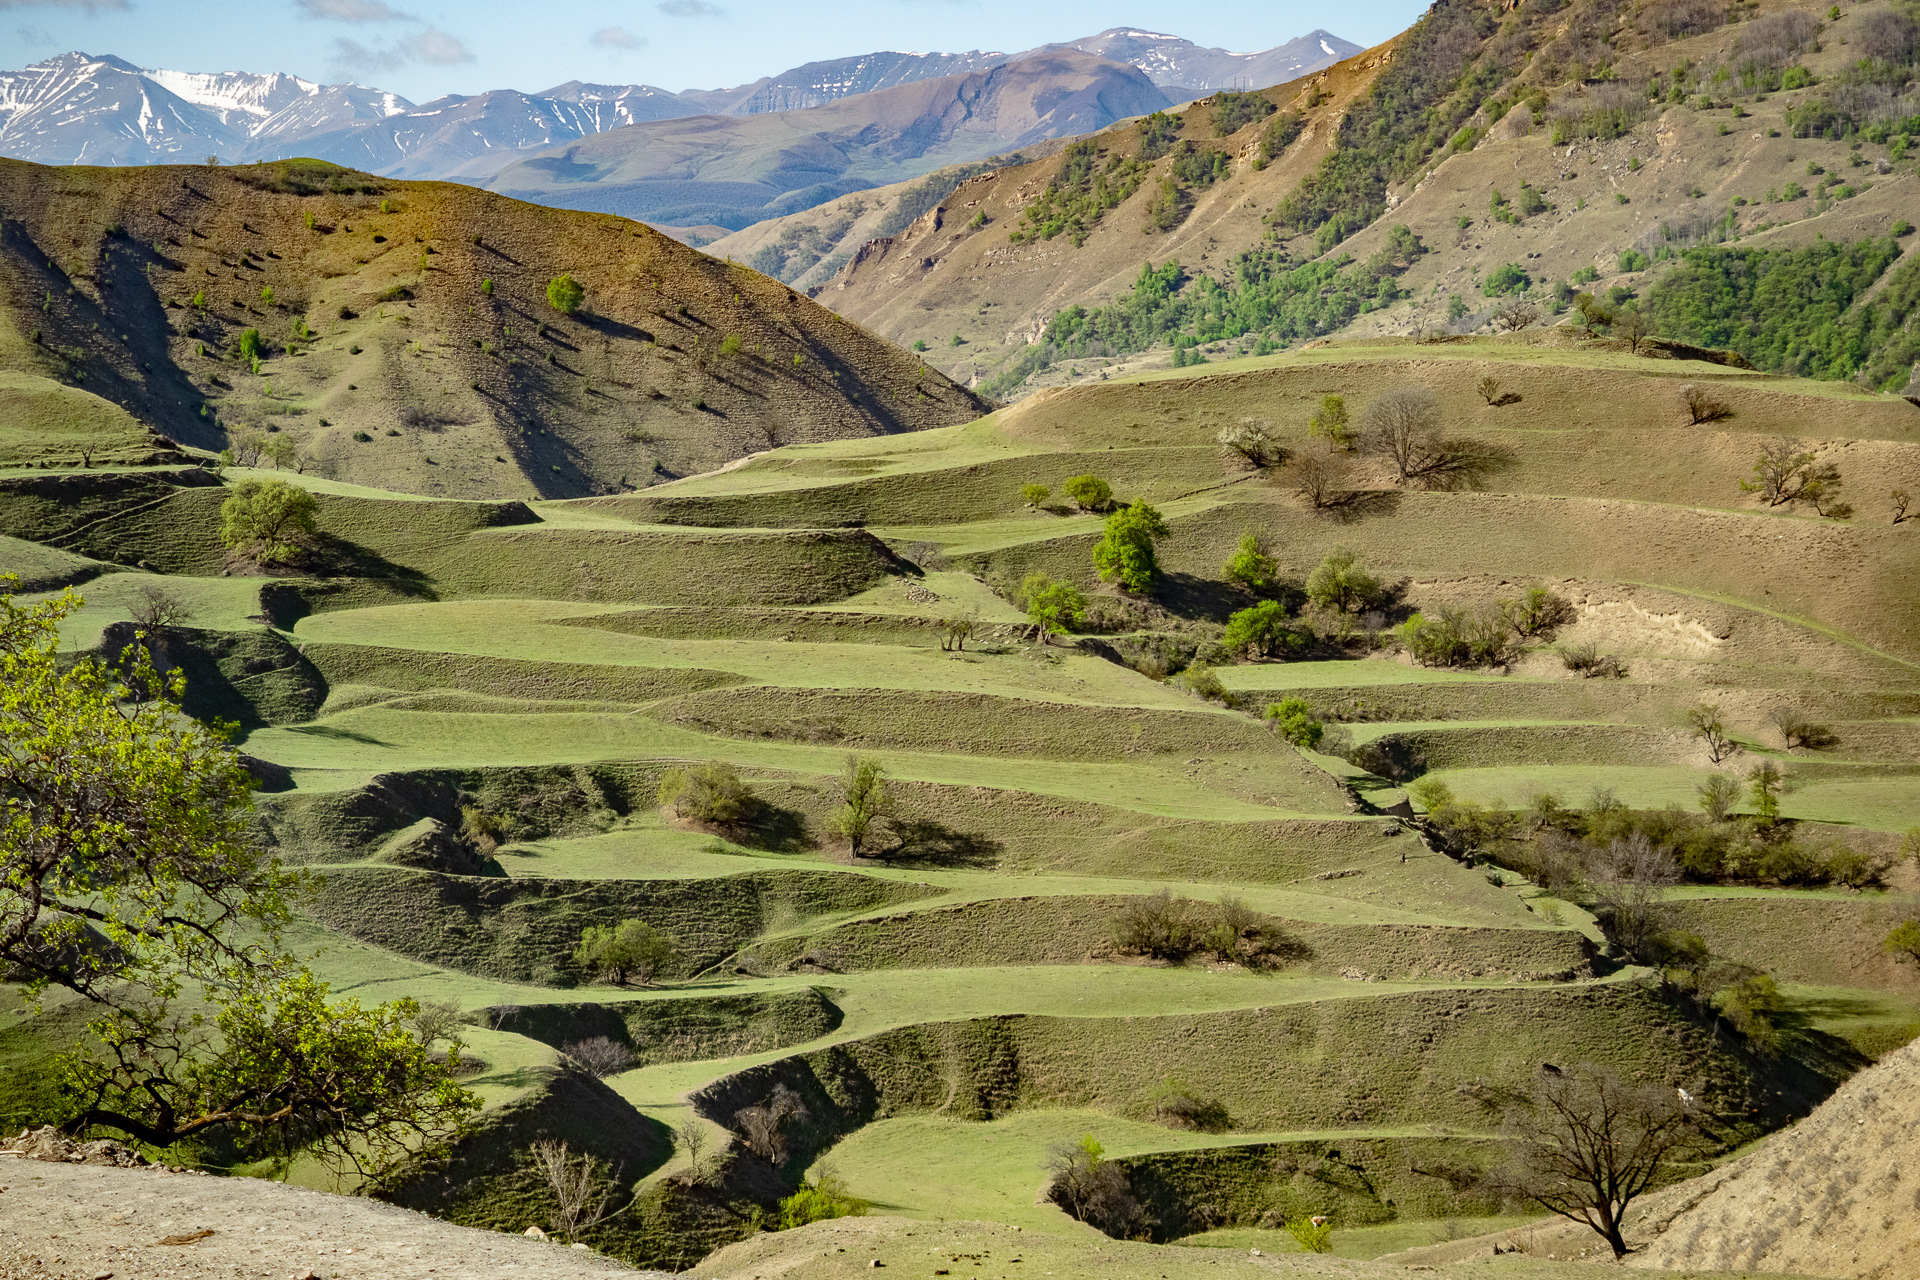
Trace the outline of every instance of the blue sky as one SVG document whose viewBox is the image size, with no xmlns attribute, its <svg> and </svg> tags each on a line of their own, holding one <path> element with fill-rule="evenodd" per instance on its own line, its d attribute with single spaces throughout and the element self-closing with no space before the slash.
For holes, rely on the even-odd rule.
<svg viewBox="0 0 1920 1280">
<path fill-rule="evenodd" d="M 141 65 L 181 70 L 288 71 L 316 80 L 352 79 L 420 100 L 505 86 L 535 92 L 574 78 L 609 83 L 647 82 L 672 90 L 731 86 L 808 61 L 883 49 L 1012 51 L 1126 24 L 1176 34 L 1203 44 L 1245 51 L 1270 47 L 1318 27 L 1367 46 L 1407 26 L 1425 6 L 1420 0 L 1364 0 L 1334 8 L 1292 0 L 1219 0 L 1196 8 L 1152 2 L 1124 8 L 1106 0 L 1055 0 L 1045 5 L 1015 0 L 647 0 L 32 0 L 0 0 L 0 67 L 13 68 L 71 49 L 114 54 Z"/>
</svg>

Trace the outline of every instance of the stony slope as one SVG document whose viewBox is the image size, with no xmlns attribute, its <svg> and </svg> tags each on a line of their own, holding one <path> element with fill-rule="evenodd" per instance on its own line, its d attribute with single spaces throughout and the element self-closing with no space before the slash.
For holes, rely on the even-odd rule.
<svg viewBox="0 0 1920 1280">
<path fill-rule="evenodd" d="M 1389 266 L 1393 297 L 1282 329 L 1277 341 L 1297 341 L 1329 331 L 1402 333 L 1464 315 L 1465 328 L 1485 324 L 1496 299 L 1487 293 L 1490 274 L 1511 262 L 1551 324 L 1554 288 L 1643 291 L 1665 270 L 1656 260 L 1688 246 L 1736 239 L 1762 248 L 1885 236 L 1913 205 L 1913 161 L 1899 144 L 1810 136 L 1786 117 L 1827 95 L 1856 61 L 1868 26 L 1894 12 L 1887 4 L 1864 4 L 1831 21 L 1818 5 L 1769 4 L 1730 27 L 1711 22 L 1670 29 L 1593 0 L 1562 21 L 1462 4 L 1438 4 L 1420 28 L 1309 80 L 1265 91 L 1275 105 L 1301 113 L 1303 127 L 1280 161 L 1260 169 L 1255 149 L 1260 123 L 1214 143 L 1208 103 L 1186 109 L 1183 137 L 1230 152 L 1232 164 L 1216 182 L 1191 186 L 1169 231 L 1148 226 L 1174 159 L 1167 158 L 1076 247 L 1068 237 L 1014 241 L 1022 212 L 1054 183 L 1064 161 L 1054 156 L 979 177 L 906 229 L 856 244 L 872 223 L 846 225 L 824 212 L 804 226 L 811 237 L 837 227 L 848 263 L 832 281 L 806 281 L 829 304 L 901 342 L 927 341 L 931 359 L 964 381 L 982 380 L 1029 351 L 1061 309 L 1123 300 L 1146 263 L 1179 262 L 1188 281 L 1201 276 L 1229 285 L 1255 271 L 1374 260 L 1395 226 L 1409 226 L 1425 250 L 1403 269 Z M 1090 370 L 1165 367 L 1166 346 L 1140 356 L 1095 345 L 1079 360 L 1017 385 L 1047 385 Z M 1297 227 L 1278 216 L 1337 140 L 1359 177 L 1329 179 Z M 1757 86 L 1703 77 L 1698 94 L 1660 79 L 1651 105 L 1644 86 L 1679 65 L 1708 69 L 1756 68 Z M 1104 162 L 1139 153 L 1141 138 L 1130 123 L 1092 138 Z M 797 222 L 744 231 L 720 248 L 739 258 L 787 236 Z M 1343 121 L 1355 113 L 1397 131 L 1385 142 L 1350 136 Z M 1613 88 L 1566 78 L 1602 49 Z M 1796 15 L 1819 37 L 1780 44 L 1766 34 Z M 1332 248 L 1318 220 L 1333 211 L 1356 220 Z M 1420 38 L 1437 44 L 1396 67 L 1393 52 Z M 1415 103 L 1446 124 L 1407 128 Z M 1621 124 L 1596 125 L 1616 97 L 1626 104 Z M 1810 77 L 1796 89 L 1777 88 L 1789 65 Z M 1251 346 L 1263 325 L 1245 334 L 1211 352 Z M 1621 256 L 1631 249 L 1651 260 L 1628 271 Z"/>
<path fill-rule="evenodd" d="M 539 208 L 456 185 L 398 183 L 325 167 L 54 169 L 4 161 L 0 186 L 8 213 L 0 255 L 0 375 L 16 408 L 1 442 L 15 461 L 79 462 L 84 448 L 128 462 L 155 454 L 150 432 L 215 451 L 248 432 L 291 438 L 313 474 L 432 495 L 550 495 L 613 491 L 719 465 L 781 439 L 880 434 L 962 421 L 978 413 L 978 402 L 906 353 L 776 283 L 617 218 Z M 586 288 L 586 308 L 564 316 L 548 304 L 547 282 L 566 271 Z M 257 371 L 238 352 L 248 330 L 263 343 Z"/>
</svg>

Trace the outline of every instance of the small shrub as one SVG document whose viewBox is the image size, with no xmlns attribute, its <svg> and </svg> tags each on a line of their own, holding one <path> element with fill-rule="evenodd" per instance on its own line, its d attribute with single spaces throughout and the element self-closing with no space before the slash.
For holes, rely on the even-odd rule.
<svg viewBox="0 0 1920 1280">
<path fill-rule="evenodd" d="M 715 760 L 702 765 L 670 768 L 663 777 L 659 790 L 659 803 L 674 810 L 679 816 L 713 824 L 727 824 L 740 821 L 755 803 L 752 788 L 739 777 L 736 769 L 726 762 Z"/>
<path fill-rule="evenodd" d="M 1224 1104 L 1216 1099 L 1208 1099 L 1182 1081 L 1169 1077 L 1148 1098 L 1155 1121 L 1173 1128 L 1212 1133 L 1226 1132 L 1232 1127 L 1230 1116 Z"/>
<path fill-rule="evenodd" d="M 1681 402 L 1691 425 L 1698 425 L 1727 419 L 1733 416 L 1731 405 L 1724 399 L 1708 388 L 1695 384 L 1687 384 L 1681 388 Z"/>
<path fill-rule="evenodd" d="M 865 1214 L 870 1206 L 869 1202 L 851 1195 L 843 1178 L 830 1168 L 821 1168 L 797 1191 L 779 1201 L 778 1230 L 787 1230 L 817 1222 Z"/>
<path fill-rule="evenodd" d="M 1330 1219 L 1319 1214 L 1311 1217 L 1290 1219 L 1286 1223 L 1286 1228 L 1305 1253 L 1326 1253 L 1331 1251 L 1331 1236 L 1333 1228 Z"/>
<path fill-rule="evenodd" d="M 1262 718 L 1272 722 L 1286 740 L 1299 747 L 1310 750 L 1317 748 L 1324 735 L 1324 724 L 1315 717 L 1311 704 L 1301 697 L 1290 697 L 1266 707 Z"/>
<path fill-rule="evenodd" d="M 638 1060 L 634 1052 L 626 1045 L 606 1037 L 595 1037 L 565 1045 L 561 1051 L 597 1078 L 625 1071 L 633 1067 Z"/>
<path fill-rule="evenodd" d="M 480 290 L 483 295 L 490 296 L 494 293 L 494 284 L 491 278 L 486 278 L 481 281 Z"/>
<path fill-rule="evenodd" d="M 1628 674 L 1627 667 L 1615 656 L 1601 653 L 1594 642 L 1589 641 L 1560 647 L 1558 651 L 1565 668 L 1586 678 L 1623 678 Z"/>
<path fill-rule="evenodd" d="M 742 350 L 743 340 L 738 334 L 728 334 L 723 339 L 719 348 L 719 354 L 723 357 L 732 357 L 736 355 Z"/>
<path fill-rule="evenodd" d="M 1082 475 L 1069 478 L 1062 486 L 1062 492 L 1076 503 L 1081 510 L 1091 512 L 1106 511 L 1112 504 L 1112 490 L 1106 481 L 1091 475 Z"/>
<path fill-rule="evenodd" d="M 1500 601 L 1497 606 L 1504 621 L 1517 637 L 1523 639 L 1546 637 L 1574 620 L 1577 615 L 1571 602 L 1542 586 L 1534 585 L 1520 599 Z"/>
<path fill-rule="evenodd" d="M 1344 396 L 1336 394 L 1325 394 L 1309 419 L 1309 433 L 1316 437 L 1325 439 L 1339 448 L 1350 449 L 1354 442 L 1354 432 Z"/>
<path fill-rule="evenodd" d="M 1442 606 L 1430 613 L 1416 613 L 1399 628 L 1399 634 L 1409 653 L 1419 664 L 1435 667 L 1480 667 L 1505 664 L 1511 653 L 1508 627 L 1495 611 L 1458 609 Z"/>
<path fill-rule="evenodd" d="M 569 316 L 579 310 L 585 299 L 585 289 L 567 272 L 551 279 L 547 286 L 547 296 L 551 309 Z"/>
<path fill-rule="evenodd" d="M 1223 578 L 1229 583 L 1248 591 L 1264 592 L 1275 584 L 1277 566 L 1260 534 L 1252 529 L 1243 532 L 1234 554 L 1223 568 Z"/>
<path fill-rule="evenodd" d="M 1829 745 L 1836 741 L 1836 737 L 1828 726 L 1817 723 L 1800 711 L 1789 708 L 1775 709 L 1768 718 L 1779 733 L 1787 750 L 1814 748 Z"/>
<path fill-rule="evenodd" d="M 1195 663 L 1175 678 L 1175 682 L 1194 694 L 1207 700 L 1225 703 L 1229 701 L 1229 693 L 1211 667 L 1204 663 Z"/>
<path fill-rule="evenodd" d="M 1262 659 L 1282 654 L 1296 654 L 1307 649 L 1308 636 L 1288 625 L 1286 607 L 1278 600 L 1267 600 L 1232 614 L 1220 638 L 1221 647 L 1234 655 Z"/>
<path fill-rule="evenodd" d="M 1239 423 L 1223 428 L 1217 437 L 1218 441 L 1231 455 L 1259 471 L 1279 466 L 1286 460 L 1287 452 L 1269 423 L 1258 418 L 1243 418 Z"/>
</svg>

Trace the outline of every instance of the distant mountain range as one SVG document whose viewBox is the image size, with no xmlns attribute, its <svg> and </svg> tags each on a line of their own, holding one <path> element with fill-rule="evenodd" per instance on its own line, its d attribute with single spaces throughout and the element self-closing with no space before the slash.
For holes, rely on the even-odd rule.
<svg viewBox="0 0 1920 1280">
<path fill-rule="evenodd" d="M 490 176 L 527 153 L 639 122 L 709 114 L 745 116 L 807 109 L 905 84 L 983 71 L 1049 50 L 1072 49 L 1133 66 L 1179 101 L 1227 87 L 1277 83 L 1358 52 L 1359 47 L 1319 30 L 1264 52 L 1238 55 L 1170 36 L 1117 27 L 1095 36 L 1022 54 L 879 52 L 808 64 L 734 88 L 675 93 L 648 85 L 565 84 L 535 95 L 507 89 L 415 105 L 399 95 L 354 84 L 325 85 L 280 73 L 192 73 L 142 68 L 118 57 L 72 52 L 0 76 L 0 155 L 50 164 L 136 164 L 199 161 L 215 153 L 230 163 L 310 155 L 395 177 L 473 178 Z"/>
</svg>

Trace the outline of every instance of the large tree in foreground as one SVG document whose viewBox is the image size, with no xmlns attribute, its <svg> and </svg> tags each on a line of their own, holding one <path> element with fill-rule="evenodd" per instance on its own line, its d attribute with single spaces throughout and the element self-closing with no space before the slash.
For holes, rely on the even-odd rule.
<svg viewBox="0 0 1920 1280">
<path fill-rule="evenodd" d="M 247 838 L 252 779 L 220 729 L 199 725 L 180 712 L 183 677 L 157 673 L 143 643 L 126 646 L 117 672 L 96 658 L 60 661 L 58 622 L 81 604 L 73 593 L 26 608 L 0 593 L 0 966 L 35 995 L 55 986 L 75 993 L 95 1011 L 85 1040 L 62 1060 L 70 1132 L 109 1129 L 157 1147 L 216 1136 L 245 1148 L 302 1151 L 374 1176 L 420 1145 L 457 1131 L 478 1100 L 454 1082 L 459 1042 L 440 1058 L 413 1031 L 416 1003 L 407 999 L 369 1009 L 335 998 L 285 950 L 279 937 L 301 882 Z"/>
<path fill-rule="evenodd" d="M 1622 1225 L 1630 1203 L 1663 1181 L 1672 1165 L 1700 1155 L 1706 1145 L 1684 1090 L 1626 1084 L 1604 1068 L 1581 1066 L 1567 1069 L 1545 1068 L 1533 1094 L 1507 1107 L 1506 1130 L 1511 1156 L 1492 1178 L 1498 1189 L 1533 1202 L 1553 1213 L 1589 1227 L 1604 1238 L 1617 1258 L 1629 1252 Z"/>
</svg>

